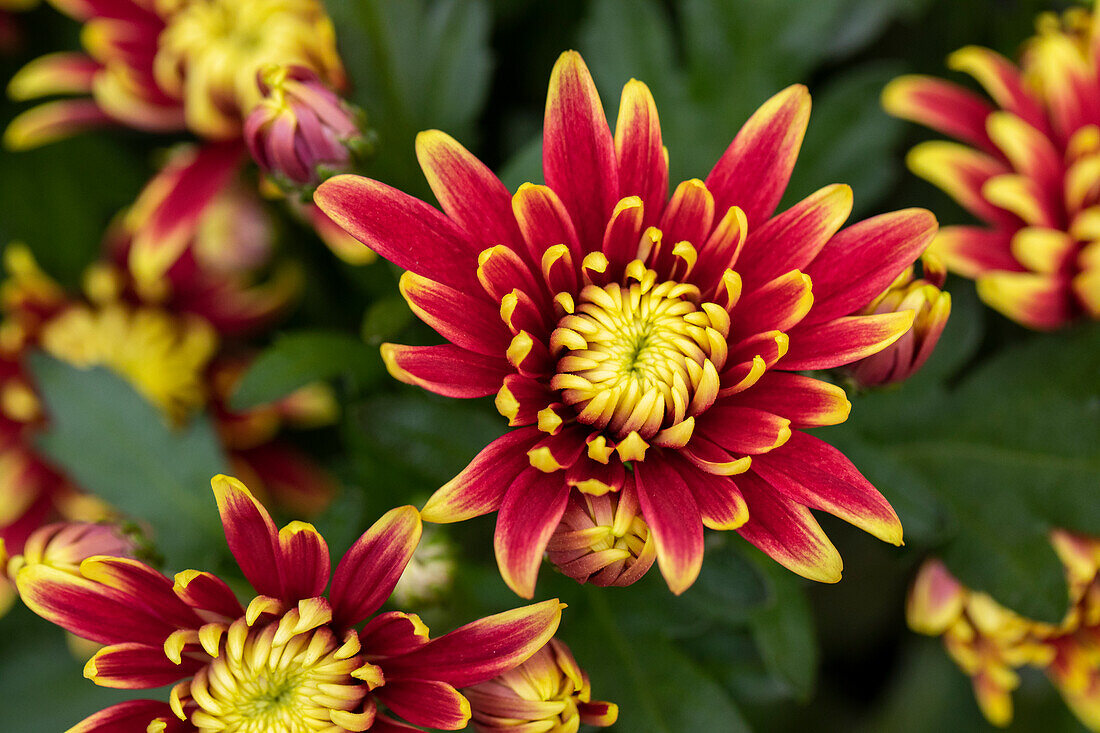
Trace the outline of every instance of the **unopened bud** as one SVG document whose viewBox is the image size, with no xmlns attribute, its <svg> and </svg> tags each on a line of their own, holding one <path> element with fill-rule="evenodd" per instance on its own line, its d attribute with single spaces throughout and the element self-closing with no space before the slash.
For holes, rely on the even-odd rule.
<svg viewBox="0 0 1100 733">
<path fill-rule="evenodd" d="M 651 567 L 656 556 L 656 549 L 647 525 L 640 515 L 636 496 L 631 488 L 627 487 L 620 492 L 594 496 L 573 489 L 563 517 L 548 543 L 547 550 L 549 559 L 560 571 L 581 583 L 589 583 L 599 586 L 627 586 L 639 580 Z"/>
</svg>

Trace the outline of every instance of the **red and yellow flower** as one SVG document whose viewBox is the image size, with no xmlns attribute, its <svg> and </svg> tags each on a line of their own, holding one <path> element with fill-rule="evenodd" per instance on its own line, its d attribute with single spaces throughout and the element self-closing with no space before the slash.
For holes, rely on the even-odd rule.
<svg viewBox="0 0 1100 733">
<path fill-rule="evenodd" d="M 567 645 L 557 639 L 553 639 L 521 665 L 491 680 L 463 690 L 471 703 L 474 728 L 480 733 L 575 733 L 581 725 L 604 727 L 615 724 L 619 708 L 613 703 L 592 700 L 589 677 L 577 663 Z"/>
<path fill-rule="evenodd" d="M 937 228 L 932 214 L 914 209 L 884 215 L 841 229 L 853 203 L 848 186 L 829 186 L 774 217 L 807 126 L 810 102 L 806 87 L 792 86 L 769 100 L 750 118 L 706 179 L 685 181 L 669 198 L 667 161 L 653 98 L 641 81 L 626 84 L 613 136 L 589 72 L 578 54 L 568 51 L 553 68 L 546 110 L 542 158 L 546 185 L 523 184 L 514 195 L 461 145 L 440 131 L 424 132 L 416 140 L 419 160 L 445 214 L 376 180 L 342 175 L 321 184 L 314 199 L 329 216 L 376 253 L 407 269 L 400 286 L 413 311 L 451 343 L 439 346 L 383 345 L 383 355 L 393 376 L 443 395 L 466 398 L 496 395 L 496 407 L 516 429 L 487 446 L 462 473 L 435 494 L 421 512 L 427 521 L 450 522 L 498 511 L 495 546 L 502 577 L 521 595 L 531 597 L 541 559 L 573 496 L 615 493 L 645 521 L 662 573 L 677 594 L 693 584 L 703 560 L 703 528 L 734 529 L 795 572 L 825 582 L 840 579 L 842 561 L 809 509 L 829 511 L 891 543 L 901 544 L 901 525 L 889 504 L 839 451 L 801 429 L 844 422 L 851 406 L 841 388 L 795 372 L 841 367 L 880 351 L 911 329 L 914 313 L 859 314 L 923 252 Z"/>
<path fill-rule="evenodd" d="M 89 128 L 119 125 L 156 132 L 185 130 L 212 141 L 240 138 L 244 119 L 262 97 L 256 83 L 257 70 L 269 63 L 296 64 L 310 69 L 337 89 L 345 83 L 343 68 L 336 51 L 334 28 L 319 0 L 119 0 L 51 0 L 52 5 L 84 24 L 82 39 L 86 53 L 59 52 L 36 59 L 15 75 L 9 85 L 9 94 L 19 101 L 51 95 L 91 95 L 44 103 L 15 118 L 4 135 L 5 144 L 16 149 L 30 148 Z"/>
<path fill-rule="evenodd" d="M 987 594 L 968 589 L 953 577 L 940 560 L 925 561 L 911 589 L 907 608 L 908 623 L 914 631 L 933 636 L 942 636 L 949 655 L 972 680 L 976 698 L 984 715 L 993 725 L 1006 726 L 1013 717 L 1012 691 L 1020 685 L 1019 668 L 1032 667 L 1043 670 L 1054 683 L 1073 712 L 1091 730 L 1100 731 L 1100 541 L 1057 530 L 1052 533 L 1052 543 L 1065 568 L 1069 589 L 1070 605 L 1067 614 L 1059 624 L 1047 624 L 1026 618 L 1001 605 Z"/>
<path fill-rule="evenodd" d="M 491 616 L 434 639 L 418 616 L 397 611 L 378 614 L 419 541 L 422 526 L 415 507 L 392 509 L 362 535 L 332 571 L 326 542 L 311 525 L 295 521 L 278 530 L 267 512 L 238 480 L 219 475 L 211 481 L 230 549 L 257 595 L 243 606 L 225 582 L 210 573 L 188 569 L 170 579 L 137 560 L 101 555 L 83 560 L 76 575 L 42 564 L 24 566 L 14 576 L 23 600 L 35 612 L 75 634 L 105 646 L 87 663 L 84 675 L 100 686 L 144 690 L 173 684 L 168 700 L 138 700 L 114 705 L 84 720 L 70 730 L 251 731 L 299 730 L 416 732 L 409 724 L 449 730 L 462 729 L 471 717 L 470 703 L 457 689 L 486 681 L 525 661 L 551 639 L 559 623 L 562 605 L 556 599 Z"/>
<path fill-rule="evenodd" d="M 987 225 L 944 227 L 932 247 L 952 271 L 976 280 L 979 295 L 986 304 L 1031 329 L 1055 329 L 1082 315 L 1100 319 L 1100 51 L 1097 15 L 1076 7 L 1060 18 L 1048 13 L 1038 18 L 1038 34 L 1026 43 L 1018 65 L 991 50 L 969 45 L 947 58 L 951 69 L 969 74 L 985 89 L 993 103 L 954 83 L 932 77 L 912 75 L 894 80 L 883 92 L 883 104 L 889 113 L 924 124 L 959 141 L 925 141 L 910 152 L 908 162 L 912 171 L 945 191 Z"/>
</svg>

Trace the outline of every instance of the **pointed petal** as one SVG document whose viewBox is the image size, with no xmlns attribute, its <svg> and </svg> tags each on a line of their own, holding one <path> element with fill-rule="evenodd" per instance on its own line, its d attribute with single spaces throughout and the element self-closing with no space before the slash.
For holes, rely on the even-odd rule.
<svg viewBox="0 0 1100 733">
<path fill-rule="evenodd" d="M 281 558 L 277 529 L 266 509 L 256 500 L 246 486 L 237 479 L 223 475 L 217 475 L 211 481 L 229 548 L 246 578 L 259 594 L 279 598 L 283 597 Z"/>
<path fill-rule="evenodd" d="M 814 306 L 802 324 L 819 323 L 856 312 L 885 290 L 904 269 L 909 266 L 926 250 L 936 233 L 938 224 L 932 213 L 922 209 L 907 209 L 877 216 L 847 227 L 831 239 L 806 270 L 813 283 Z"/>
<path fill-rule="evenodd" d="M 38 57 L 24 66 L 11 77 L 7 87 L 8 96 L 15 101 L 24 101 L 44 96 L 90 93 L 92 89 L 92 78 L 103 66 L 84 53 L 66 52 L 57 52 Z"/>
<path fill-rule="evenodd" d="M 508 489 L 499 511 L 494 540 L 495 553 L 502 577 L 511 589 L 523 598 L 533 597 L 538 572 L 546 546 L 564 511 L 568 500 L 569 489 L 563 472 L 545 473 L 532 467 L 521 473 Z"/>
<path fill-rule="evenodd" d="M 354 175 L 338 175 L 320 184 L 314 196 L 314 201 L 331 219 L 372 250 L 402 268 L 467 292 L 475 292 L 477 255 L 482 248 L 470 240 L 466 233 L 435 208 L 380 182 Z"/>
<path fill-rule="evenodd" d="M 681 594 L 694 583 L 701 569 L 704 549 L 702 519 L 694 498 L 680 474 L 664 461 L 656 457 L 635 463 L 635 483 L 642 515 L 648 525 L 656 544 L 658 566 L 673 594 Z"/>
<path fill-rule="evenodd" d="M 735 455 L 747 454 L 752 455 L 767 453 L 785 444 L 791 436 L 790 420 L 762 409 L 719 403 L 697 418 L 695 432 Z"/>
<path fill-rule="evenodd" d="M 706 186 L 714 196 L 717 211 L 724 212 L 732 206 L 738 206 L 744 211 L 751 231 L 769 218 L 783 195 L 799 152 L 810 115 L 810 96 L 806 86 L 794 85 L 769 98 L 746 122 L 706 179 Z"/>
<path fill-rule="evenodd" d="M 647 226 L 655 223 L 663 208 L 668 195 L 668 165 L 665 155 L 657 109 L 651 93 L 645 83 L 632 79 L 623 88 L 619 109 L 614 141 L 619 170 L 619 193 L 621 197 L 638 196 L 643 203 L 647 217 L 643 224 Z"/>
<path fill-rule="evenodd" d="M 465 230 L 470 240 L 478 245 L 479 250 L 502 243 L 516 250 L 521 246 L 521 238 L 512 213 L 510 193 L 495 175 L 463 146 L 447 134 L 438 130 L 428 130 L 418 134 L 416 140 L 416 152 L 418 160 L 432 189 L 444 212 Z"/>
<path fill-rule="evenodd" d="M 435 393 L 450 397 L 469 398 L 488 396 L 497 392 L 508 374 L 512 372 L 503 359 L 484 356 L 449 344 L 434 346 L 410 346 L 388 343 L 381 345 L 381 353 L 388 370 L 393 377 L 405 383 L 416 385 Z"/>
<path fill-rule="evenodd" d="M 1000 107 L 1020 117 L 1046 134 L 1050 132 L 1047 116 L 1041 104 L 1024 86 L 1019 69 L 1009 60 L 992 50 L 976 46 L 967 46 L 950 54 L 946 62 L 949 68 L 969 74 L 979 83 Z"/>
<path fill-rule="evenodd" d="M 970 279 L 974 279 L 990 271 L 998 270 L 1022 272 L 1024 269 L 1011 253 L 1010 243 L 1012 238 L 1012 230 L 989 230 L 978 227 L 960 226 L 951 226 L 940 229 L 930 246 L 929 251 L 941 259 L 949 270 Z"/>
<path fill-rule="evenodd" d="M 483 682 L 519 665 L 541 648 L 552 638 L 559 625 L 563 604 L 554 599 L 493 615 L 459 628 L 409 653 L 385 660 L 383 666 L 387 679 L 414 679 L 439 680 L 460 689 Z"/>
<path fill-rule="evenodd" d="M 150 700 L 131 700 L 113 705 L 90 716 L 71 728 L 65 733 L 135 733 L 139 731 L 155 730 L 159 733 L 182 733 L 193 728 L 188 723 L 179 720 L 167 702 Z M 153 721 L 164 722 L 164 727 L 151 728 Z"/>
<path fill-rule="evenodd" d="M 10 150 L 21 151 L 36 148 L 87 131 L 117 126 L 118 122 L 108 115 L 91 98 L 48 102 L 34 107 L 22 113 L 10 122 L 3 135 L 3 146 Z"/>
<path fill-rule="evenodd" d="M 790 570 L 811 580 L 830 583 L 839 582 L 843 565 L 839 554 L 810 512 L 806 507 L 788 499 L 750 471 L 738 478 L 738 484 L 749 507 L 749 521 L 737 530 L 744 538 Z"/>
<path fill-rule="evenodd" d="M 340 561 L 334 573 L 330 595 L 335 625 L 350 626 L 357 624 L 379 609 L 390 595 L 418 544 L 422 533 L 420 514 L 413 506 L 403 506 L 391 510 L 385 514 L 361 536 Z"/>
<path fill-rule="evenodd" d="M 192 570 L 186 570 L 176 574 L 172 591 L 186 604 L 192 608 L 212 612 L 233 620 L 244 614 L 244 610 L 234 593 L 224 581 L 210 573 Z"/>
<path fill-rule="evenodd" d="M 758 456 L 753 462 L 753 471 L 772 486 L 797 503 L 833 514 L 884 541 L 896 545 L 902 544 L 902 525 L 890 504 L 839 450 L 817 438 L 796 430 L 786 445 L 769 454 Z"/>
<path fill-rule="evenodd" d="M 442 730 L 459 730 L 465 727 L 471 716 L 470 702 L 452 686 L 443 682 L 432 680 L 399 680 L 387 680 L 386 684 L 376 690 L 374 694 L 392 711 L 413 724 Z"/>
<path fill-rule="evenodd" d="M 501 319 L 499 305 L 493 303 L 477 291 L 472 295 L 408 271 L 400 277 L 400 292 L 414 313 L 444 338 L 459 347 L 486 356 L 500 356 L 506 351 L 511 339 L 511 335 Z"/>
<path fill-rule="evenodd" d="M 508 489 L 519 474 L 531 466 L 526 452 L 545 436 L 537 428 L 532 427 L 512 431 L 493 441 L 477 455 L 463 471 L 433 494 L 420 513 L 425 521 L 440 523 L 458 522 L 498 510 Z"/>
<path fill-rule="evenodd" d="M 899 338 L 910 329 L 914 320 L 914 312 L 909 310 L 899 312 L 840 318 L 825 323 L 799 327 L 790 333 L 790 348 L 780 362 L 782 369 L 789 371 L 828 369 L 844 365 L 881 351 Z"/>
<path fill-rule="evenodd" d="M 597 249 L 609 216 L 620 197 L 618 191 L 618 175 L 614 144 L 597 90 L 588 69 L 580 55 L 574 51 L 566 51 L 558 59 L 551 74 L 545 111 L 543 149 L 543 165 L 546 182 L 560 197 L 575 224 L 585 251 Z"/>
<path fill-rule="evenodd" d="M 738 394 L 727 401 L 731 404 L 767 410 L 790 420 L 793 428 L 814 427 L 839 424 L 846 420 L 852 407 L 843 388 L 817 379 L 780 371 L 767 371 L 753 387 Z"/>
<path fill-rule="evenodd" d="M 123 643 L 101 648 L 85 665 L 84 676 L 99 686 L 118 689 L 149 689 L 168 685 L 193 674 L 205 666 L 206 662 L 184 655 L 179 666 L 165 655 L 163 647 L 136 643 Z"/>
<path fill-rule="evenodd" d="M 974 93 L 955 84 L 934 77 L 919 75 L 906 75 L 892 80 L 882 91 L 882 105 L 889 114 L 924 125 L 949 136 L 972 144 L 992 154 L 995 150 L 986 132 L 986 117 L 995 110 L 989 103 Z"/>
<path fill-rule="evenodd" d="M 698 506 L 703 525 L 709 529 L 720 530 L 728 530 L 737 529 L 747 521 L 749 514 L 747 505 L 735 482 L 731 477 L 705 473 L 678 456 L 669 456 L 676 472 L 681 475 L 688 486 Z"/>
</svg>

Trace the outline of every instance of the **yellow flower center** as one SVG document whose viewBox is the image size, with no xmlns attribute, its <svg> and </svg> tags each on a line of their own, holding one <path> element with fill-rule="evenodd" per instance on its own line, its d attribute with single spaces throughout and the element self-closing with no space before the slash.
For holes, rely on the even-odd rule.
<svg viewBox="0 0 1100 733">
<path fill-rule="evenodd" d="M 628 266 L 626 284 L 588 285 L 581 290 L 575 309 L 561 319 L 551 338 L 551 351 L 560 357 L 550 386 L 560 391 L 562 400 L 576 411 L 578 420 L 620 437 L 636 432 L 645 439 L 700 412 L 712 403 L 718 390 L 718 372 L 726 360 L 729 319 L 726 310 L 713 303 L 701 303 L 700 291 L 693 285 L 671 281 L 657 282 L 657 274 L 637 259 Z"/>
<path fill-rule="evenodd" d="M 308 733 L 321 730 L 363 730 L 370 721 L 360 714 L 349 712 L 359 707 L 368 690 L 365 684 L 351 675 L 364 664 L 356 644 L 342 643 L 326 625 L 296 633 L 295 624 L 287 624 L 288 614 L 282 620 L 251 628 L 243 618 L 220 630 L 225 635 L 212 662 L 196 674 L 189 684 L 189 700 L 198 706 L 189 717 L 200 733 Z"/>
<path fill-rule="evenodd" d="M 188 125 L 200 135 L 223 138 L 239 135 L 242 118 L 261 100 L 256 73 L 268 63 L 297 64 L 313 69 L 323 79 L 337 86 L 343 82 L 341 66 L 336 50 L 334 27 L 318 0 L 159 0 L 158 11 L 166 17 L 167 26 L 160 36 L 158 52 L 154 61 L 154 74 L 158 85 L 169 94 L 183 100 Z"/>
<path fill-rule="evenodd" d="M 203 373 L 218 344 L 212 326 L 199 319 L 178 318 L 152 308 L 131 309 L 119 304 L 112 304 L 99 309 L 80 306 L 71 308 L 45 325 L 41 335 L 42 346 L 49 353 L 77 367 L 105 366 L 120 375 L 148 400 L 163 410 L 171 419 L 180 420 L 201 406 L 206 398 Z"/>
</svg>

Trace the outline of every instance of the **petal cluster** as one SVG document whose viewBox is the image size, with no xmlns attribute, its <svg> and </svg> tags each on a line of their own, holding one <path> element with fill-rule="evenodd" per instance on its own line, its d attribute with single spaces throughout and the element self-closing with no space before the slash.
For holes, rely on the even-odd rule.
<svg viewBox="0 0 1100 733">
<path fill-rule="evenodd" d="M 560 620 L 561 604 L 553 600 L 491 616 L 434 639 L 418 616 L 397 611 L 378 613 L 421 538 L 420 517 L 413 507 L 394 508 L 366 531 L 332 570 L 326 542 L 311 525 L 295 521 L 278 530 L 267 512 L 238 480 L 219 475 L 211 481 L 230 549 L 257 594 L 243 606 L 224 581 L 209 573 L 189 569 L 170 579 L 136 560 L 104 555 L 86 558 L 73 573 L 41 564 L 25 565 L 14 576 L 21 595 L 32 611 L 82 637 L 104 645 L 87 664 L 84 675 L 103 687 L 146 689 L 172 685 L 167 701 L 143 700 L 114 705 L 81 722 L 72 730 L 93 731 L 132 729 L 195 731 L 237 730 L 248 733 L 277 730 L 380 731 L 391 733 L 413 729 L 404 723 L 448 730 L 462 729 L 470 719 L 470 703 L 455 689 L 483 682 L 524 661 L 550 640 Z"/>
<path fill-rule="evenodd" d="M 1077 7 L 1061 18 L 1047 13 L 1038 19 L 1038 34 L 1025 43 L 1018 64 L 989 49 L 969 45 L 948 57 L 948 65 L 975 78 L 990 100 L 946 80 L 916 75 L 897 78 L 883 92 L 883 104 L 890 113 L 928 126 L 959 141 L 933 141 L 920 144 L 908 154 L 911 170 L 945 191 L 985 225 L 944 227 L 932 247 L 951 270 L 976 281 L 980 297 L 990 306 L 1023 325 L 1042 330 L 1056 329 L 1081 316 L 1100 318 L 1100 138 L 1100 50 L 1095 15 Z"/>
<path fill-rule="evenodd" d="M 961 669 L 971 677 L 976 699 L 985 717 L 993 724 L 1005 727 L 1013 717 L 1012 693 L 1020 684 L 1019 669 L 1026 667 L 1041 669 L 1051 679 L 1075 715 L 1091 730 L 1100 730 L 1100 597 L 1100 540 L 1057 530 L 1052 533 L 1052 543 L 1065 568 L 1069 589 L 1069 611 L 1059 624 L 1040 623 L 1017 614 L 984 593 L 968 589 L 953 577 L 940 560 L 928 560 L 921 568 L 910 592 L 906 615 L 911 628 L 919 633 L 942 637 L 946 650 Z"/>
<path fill-rule="evenodd" d="M 484 164 L 442 131 L 427 131 L 417 138 L 417 155 L 442 212 L 375 180 L 338 175 L 320 186 L 314 200 L 335 222 L 380 255 L 406 269 L 400 288 L 413 311 L 450 343 L 438 346 L 383 345 L 383 356 L 394 377 L 446 396 L 469 398 L 494 395 L 498 409 L 515 429 L 485 448 L 460 475 L 439 490 L 422 510 L 428 521 L 458 521 L 497 510 L 496 554 L 503 577 L 520 595 L 531 597 L 540 563 L 568 509 L 594 496 L 616 494 L 643 523 L 661 571 L 675 593 L 690 587 L 702 564 L 704 527 L 734 530 L 796 572 L 824 582 L 840 579 L 841 559 L 809 510 L 827 510 L 889 542 L 901 543 L 901 525 L 887 502 L 841 453 L 801 429 L 842 423 L 851 407 L 840 387 L 795 372 L 841 367 L 877 353 L 911 329 L 914 311 L 864 312 L 925 250 L 937 227 L 931 213 L 912 209 L 879 216 L 841 229 L 851 210 L 851 190 L 841 185 L 829 186 L 775 215 L 808 123 L 810 100 L 805 87 L 793 86 L 771 98 L 749 119 L 705 180 L 686 180 L 668 194 L 668 166 L 655 104 L 646 85 L 633 80 L 624 87 L 615 132 L 611 132 L 589 71 L 578 54 L 567 51 L 552 70 L 542 144 L 545 185 L 524 184 L 512 195 Z"/>
<path fill-rule="evenodd" d="M 76 96 L 39 105 L 17 117 L 5 132 L 4 143 L 13 149 L 34 147 L 88 128 L 118 125 L 158 132 L 187 129 L 200 137 L 218 140 L 240 138 L 244 119 L 262 97 L 255 81 L 257 70 L 269 63 L 297 64 L 309 68 L 336 88 L 344 85 L 344 72 L 336 51 L 334 26 L 318 0 L 175 0 L 153 3 L 130 0 L 108 3 L 89 3 L 78 0 L 52 0 L 52 4 L 84 25 L 82 37 L 86 52 L 57 52 L 32 61 L 12 78 L 8 91 L 18 101 L 54 95 Z"/>
</svg>

